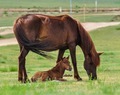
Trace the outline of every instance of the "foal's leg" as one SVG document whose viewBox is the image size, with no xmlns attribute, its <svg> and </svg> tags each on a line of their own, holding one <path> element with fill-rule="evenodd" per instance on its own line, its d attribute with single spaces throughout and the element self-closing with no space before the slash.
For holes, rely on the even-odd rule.
<svg viewBox="0 0 120 95">
<path fill-rule="evenodd" d="M 78 72 L 77 68 L 76 55 L 76 47 L 75 43 L 73 43 L 69 45 L 69 48 L 71 56 L 73 66 L 74 70 L 74 78 L 78 80 L 78 81 L 81 80 L 82 80 L 79 75 Z"/>
<path fill-rule="evenodd" d="M 62 59 L 63 55 L 64 55 L 65 49 L 59 49 L 59 51 L 57 61 L 58 62 Z"/>
<path fill-rule="evenodd" d="M 27 75 L 25 67 L 25 58 L 29 51 L 30 50 L 27 50 L 23 47 L 25 46 L 20 46 L 20 53 L 21 51 L 19 58 L 18 57 L 19 62 L 19 66 L 18 75 L 18 81 L 25 82 L 26 82 L 27 78 Z"/>
<path fill-rule="evenodd" d="M 63 81 L 68 81 L 66 79 L 60 78 L 56 80 Z"/>
</svg>

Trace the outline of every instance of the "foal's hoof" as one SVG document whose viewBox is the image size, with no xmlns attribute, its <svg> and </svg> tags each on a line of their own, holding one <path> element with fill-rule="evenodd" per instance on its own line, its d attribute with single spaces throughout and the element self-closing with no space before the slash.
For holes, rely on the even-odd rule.
<svg viewBox="0 0 120 95">
<path fill-rule="evenodd" d="M 31 79 L 32 82 L 36 82 L 37 81 L 33 76 Z"/>
</svg>

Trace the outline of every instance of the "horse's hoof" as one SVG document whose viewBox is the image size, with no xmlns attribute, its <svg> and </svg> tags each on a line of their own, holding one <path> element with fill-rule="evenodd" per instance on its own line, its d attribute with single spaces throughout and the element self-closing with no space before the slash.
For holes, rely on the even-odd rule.
<svg viewBox="0 0 120 95">
<path fill-rule="evenodd" d="M 20 77 L 19 76 L 18 81 L 22 81 L 22 78 Z"/>
<path fill-rule="evenodd" d="M 78 78 L 77 81 L 82 81 L 82 78 Z"/>
<path fill-rule="evenodd" d="M 97 76 L 94 77 L 94 76 L 90 77 L 89 76 L 89 80 L 97 80 Z"/>
<path fill-rule="evenodd" d="M 32 82 L 28 79 L 21 81 L 23 83 L 28 83 Z"/>
<path fill-rule="evenodd" d="M 92 77 L 91 80 L 97 80 L 97 77 Z"/>
<path fill-rule="evenodd" d="M 78 77 L 80 78 L 74 78 L 78 81 L 82 81 L 82 78 Z"/>
</svg>

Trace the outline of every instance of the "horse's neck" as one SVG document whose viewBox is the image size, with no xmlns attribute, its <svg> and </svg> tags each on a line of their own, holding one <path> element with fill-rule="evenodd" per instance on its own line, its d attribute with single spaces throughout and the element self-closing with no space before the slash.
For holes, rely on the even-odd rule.
<svg viewBox="0 0 120 95">
<path fill-rule="evenodd" d="M 97 67 L 100 63 L 100 62 L 97 51 L 96 50 L 93 42 L 89 34 L 88 33 L 80 23 L 78 23 L 79 32 L 80 36 L 80 47 L 81 47 L 84 54 L 85 60 L 86 58 L 87 60 L 88 56 Z"/>
<path fill-rule="evenodd" d="M 65 71 L 65 68 L 62 67 L 62 63 L 60 62 L 58 62 L 56 66 L 51 69 L 53 72 L 58 73 L 59 73 L 62 77 Z"/>
<path fill-rule="evenodd" d="M 80 46 L 83 52 L 85 57 L 89 54 L 91 54 L 91 51 L 96 53 L 96 50 L 93 42 L 89 34 L 88 33 L 80 23 L 79 26 L 80 24 L 79 29 L 80 36 L 81 40 L 80 38 L 81 43 L 80 41 Z"/>
</svg>

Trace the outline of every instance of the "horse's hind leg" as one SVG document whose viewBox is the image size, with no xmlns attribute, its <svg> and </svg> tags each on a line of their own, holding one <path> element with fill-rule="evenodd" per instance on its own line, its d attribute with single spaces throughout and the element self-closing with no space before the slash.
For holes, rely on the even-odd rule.
<svg viewBox="0 0 120 95">
<path fill-rule="evenodd" d="M 30 50 L 25 49 L 24 46 L 20 46 L 20 55 L 18 59 L 19 61 L 19 65 L 18 63 L 19 67 L 18 70 L 19 68 L 18 73 L 18 81 L 25 82 L 26 82 L 27 78 L 27 75 L 25 65 L 25 58 L 29 51 Z"/>
<path fill-rule="evenodd" d="M 78 81 L 81 80 L 82 80 L 79 75 L 78 72 L 77 68 L 76 55 L 76 47 L 75 43 L 73 43 L 69 45 L 69 48 L 71 56 L 73 66 L 74 70 L 74 78 L 78 80 Z"/>
</svg>

